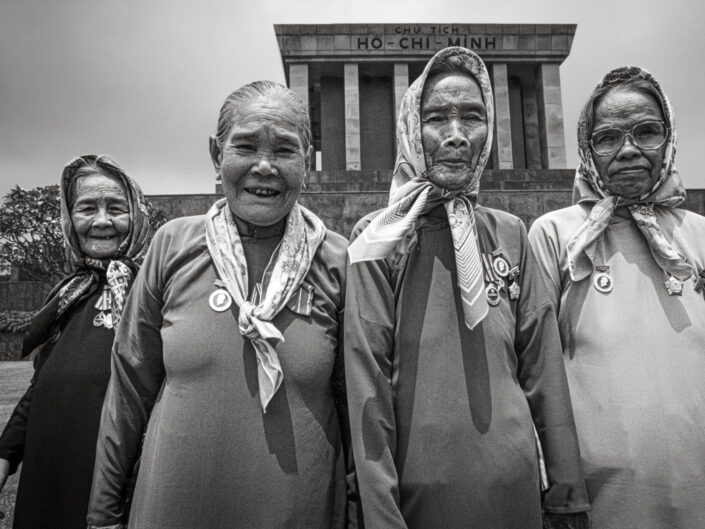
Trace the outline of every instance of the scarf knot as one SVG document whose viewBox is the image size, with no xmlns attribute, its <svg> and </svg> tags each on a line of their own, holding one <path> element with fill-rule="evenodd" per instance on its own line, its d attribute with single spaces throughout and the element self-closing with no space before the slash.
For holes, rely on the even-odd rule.
<svg viewBox="0 0 705 529">
<path fill-rule="evenodd" d="M 270 402 L 283 383 L 284 375 L 275 346 L 284 341 L 284 337 L 272 320 L 282 309 L 300 286 L 309 270 L 315 253 L 325 237 L 326 229 L 319 218 L 296 202 L 288 215 L 284 235 L 263 275 L 268 280 L 262 286 L 262 293 L 256 304 L 247 300 L 248 272 L 241 240 L 227 199 L 223 198 L 216 202 L 206 214 L 205 222 L 207 246 L 218 275 L 239 308 L 238 329 L 243 336 L 250 340 L 255 350 L 257 362 L 260 404 L 265 413 Z"/>
</svg>

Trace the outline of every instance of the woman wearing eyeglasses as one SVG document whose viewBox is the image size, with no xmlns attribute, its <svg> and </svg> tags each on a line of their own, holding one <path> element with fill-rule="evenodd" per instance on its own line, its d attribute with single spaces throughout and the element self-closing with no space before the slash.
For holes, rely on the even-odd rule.
<svg viewBox="0 0 705 529">
<path fill-rule="evenodd" d="M 627 67 L 610 71 L 592 93 L 581 114 L 578 125 L 579 164 L 576 172 L 573 206 L 544 215 L 532 225 L 529 237 L 542 269 L 549 295 L 557 310 L 591 510 L 593 529 L 701 528 L 705 519 L 705 236 L 705 217 L 677 208 L 685 199 L 685 191 L 675 166 L 675 131 L 671 106 L 656 80 L 641 68 Z"/>
</svg>

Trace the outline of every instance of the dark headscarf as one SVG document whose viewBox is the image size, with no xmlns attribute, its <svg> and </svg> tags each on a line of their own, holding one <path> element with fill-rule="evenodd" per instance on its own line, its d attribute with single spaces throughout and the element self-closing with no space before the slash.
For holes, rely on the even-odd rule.
<svg viewBox="0 0 705 529">
<path fill-rule="evenodd" d="M 27 354 L 53 336 L 60 320 L 74 305 L 94 291 L 104 274 L 111 292 L 111 315 L 114 326 L 119 322 L 127 293 L 146 252 L 150 229 L 148 212 L 144 196 L 140 188 L 123 170 L 118 164 L 105 155 L 84 155 L 73 160 L 65 166 L 60 180 L 61 224 L 63 233 L 75 271 L 52 290 L 46 304 L 35 316 L 23 346 L 23 354 Z M 128 234 L 112 258 L 96 259 L 85 254 L 81 249 L 71 218 L 72 191 L 79 171 L 84 168 L 117 179 L 125 191 L 129 207 L 130 227 Z"/>
</svg>

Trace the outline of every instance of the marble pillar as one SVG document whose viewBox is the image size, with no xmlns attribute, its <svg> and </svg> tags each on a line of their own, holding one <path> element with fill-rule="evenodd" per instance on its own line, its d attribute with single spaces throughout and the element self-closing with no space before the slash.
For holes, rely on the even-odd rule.
<svg viewBox="0 0 705 529">
<path fill-rule="evenodd" d="M 394 63 L 394 94 L 395 116 L 395 124 L 398 119 L 401 101 L 409 86 L 409 72 L 407 63 Z"/>
<path fill-rule="evenodd" d="M 541 124 L 541 134 L 544 140 L 543 164 L 544 168 L 554 169 L 567 168 L 563 120 L 559 65 L 555 63 L 545 63 L 538 66 L 537 83 L 539 110 L 539 120 Z"/>
<path fill-rule="evenodd" d="M 346 170 L 361 170 L 360 131 L 360 112 L 359 103 L 360 99 L 359 88 L 359 72 L 357 63 L 344 63 L 344 86 L 345 108 L 345 150 Z"/>
<path fill-rule="evenodd" d="M 513 161 L 509 96 L 507 65 L 504 63 L 492 63 L 493 85 L 495 108 L 495 127 L 497 165 L 496 168 L 501 169 L 513 169 Z"/>
<path fill-rule="evenodd" d="M 307 64 L 291 64 L 289 67 L 289 88 L 303 101 L 307 108 L 309 108 L 309 69 Z"/>
</svg>

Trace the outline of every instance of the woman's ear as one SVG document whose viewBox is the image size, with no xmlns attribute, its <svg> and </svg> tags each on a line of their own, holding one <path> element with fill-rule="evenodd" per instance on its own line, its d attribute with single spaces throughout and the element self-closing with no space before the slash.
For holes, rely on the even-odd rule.
<svg viewBox="0 0 705 529">
<path fill-rule="evenodd" d="M 217 176 L 217 180 L 221 179 L 220 178 L 221 160 L 222 153 L 221 148 L 216 137 L 214 135 L 209 137 L 209 148 L 211 157 Z"/>
</svg>

